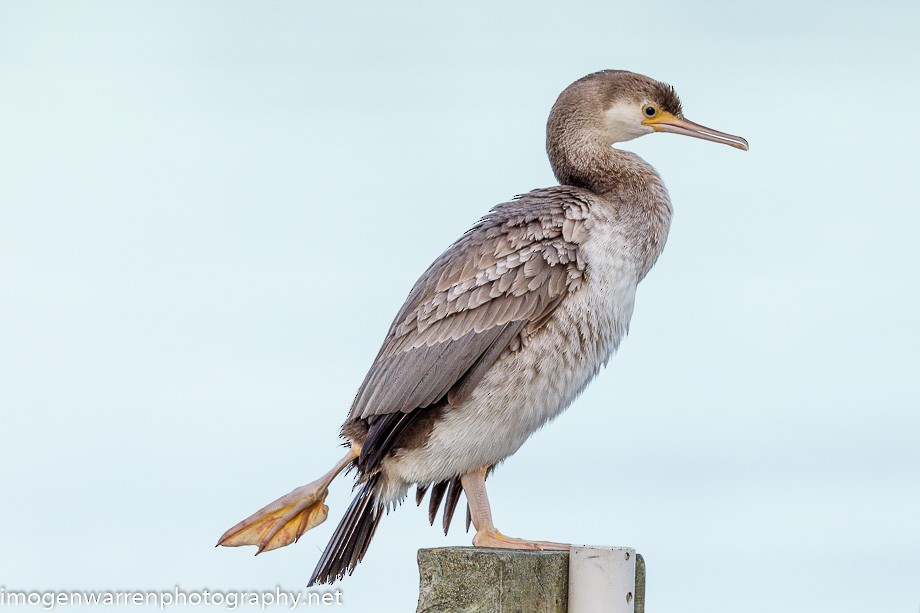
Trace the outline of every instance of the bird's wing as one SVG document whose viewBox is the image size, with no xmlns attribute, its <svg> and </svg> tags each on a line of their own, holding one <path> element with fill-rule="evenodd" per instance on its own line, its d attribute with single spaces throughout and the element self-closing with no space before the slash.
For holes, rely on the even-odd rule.
<svg viewBox="0 0 920 613">
<path fill-rule="evenodd" d="M 578 250 L 591 224 L 588 215 L 590 199 L 586 192 L 577 188 L 556 187 L 535 191 L 498 206 L 439 257 L 419 279 L 394 321 L 380 351 L 357 394 L 349 415 L 349 420 L 400 412 L 406 413 L 435 404 L 445 398 L 454 405 L 467 396 L 505 349 L 518 345 L 521 335 L 542 325 L 565 296 L 578 288 L 586 271 Z"/>
</svg>

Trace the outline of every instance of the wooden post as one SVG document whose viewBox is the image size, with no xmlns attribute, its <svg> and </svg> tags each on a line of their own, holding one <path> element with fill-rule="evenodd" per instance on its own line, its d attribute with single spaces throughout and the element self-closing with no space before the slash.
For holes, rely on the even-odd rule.
<svg viewBox="0 0 920 613">
<path fill-rule="evenodd" d="M 467 547 L 449 547 L 418 550 L 420 583 L 417 613 L 576 613 L 576 609 L 570 609 L 569 591 L 570 569 L 570 553 L 554 551 L 529 551 Z M 622 610 L 637 613 L 644 613 L 645 567 L 641 555 L 631 555 L 635 570 L 634 583 L 618 579 L 618 585 L 633 587 L 628 609 L 613 608 L 615 603 L 606 612 L 618 613 Z M 622 548 L 582 548 L 573 555 L 577 562 L 582 553 L 598 549 L 616 553 L 605 554 L 619 562 L 618 556 L 630 550 Z M 596 560 L 585 557 L 587 563 L 596 565 Z"/>
</svg>

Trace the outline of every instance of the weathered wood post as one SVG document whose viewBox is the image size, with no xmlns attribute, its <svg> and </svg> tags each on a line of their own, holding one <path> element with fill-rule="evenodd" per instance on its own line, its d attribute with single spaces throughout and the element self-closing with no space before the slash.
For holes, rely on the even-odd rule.
<svg viewBox="0 0 920 613">
<path fill-rule="evenodd" d="M 527 551 L 465 547 L 422 549 L 418 552 L 420 583 L 417 613 L 644 613 L 645 570 L 643 558 L 630 548 L 576 546 L 570 551 Z"/>
</svg>

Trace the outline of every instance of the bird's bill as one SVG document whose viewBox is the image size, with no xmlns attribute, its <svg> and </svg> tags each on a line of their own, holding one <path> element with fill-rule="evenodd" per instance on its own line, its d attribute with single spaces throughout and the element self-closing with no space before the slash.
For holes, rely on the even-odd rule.
<svg viewBox="0 0 920 613">
<path fill-rule="evenodd" d="M 685 135 L 728 145 L 745 151 L 749 149 L 748 142 L 742 137 L 721 132 L 701 125 L 688 120 L 679 118 L 670 113 L 662 112 L 656 116 L 645 120 L 641 123 L 650 126 L 655 132 L 668 132 Z"/>
</svg>

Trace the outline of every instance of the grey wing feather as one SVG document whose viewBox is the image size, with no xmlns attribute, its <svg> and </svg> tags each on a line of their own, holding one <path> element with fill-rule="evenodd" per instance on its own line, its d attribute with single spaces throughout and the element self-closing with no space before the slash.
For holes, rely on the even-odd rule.
<svg viewBox="0 0 920 613">
<path fill-rule="evenodd" d="M 398 412 L 408 412 L 431 405 L 447 397 L 451 405 L 465 400 L 496 360 L 526 332 L 544 323 L 564 298 L 581 285 L 586 268 L 577 251 L 589 228 L 590 197 L 581 189 L 562 186 L 535 191 L 496 207 L 433 263 L 417 282 L 394 321 L 380 351 L 357 394 L 348 420 Z"/>
</svg>

